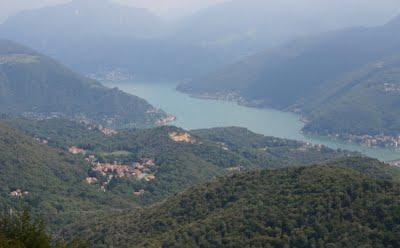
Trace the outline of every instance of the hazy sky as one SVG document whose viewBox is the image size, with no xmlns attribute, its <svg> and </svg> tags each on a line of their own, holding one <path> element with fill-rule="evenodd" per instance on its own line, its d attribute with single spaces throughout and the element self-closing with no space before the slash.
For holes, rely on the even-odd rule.
<svg viewBox="0 0 400 248">
<path fill-rule="evenodd" d="M 197 10 L 219 2 L 228 1 L 226 0 L 114 0 L 121 3 L 129 4 L 135 6 L 139 6 L 148 8 L 154 11 L 160 15 L 168 17 L 175 16 L 180 16 L 189 14 Z"/>
<path fill-rule="evenodd" d="M 221 2 L 228 1 L 230 0 L 111 0 L 120 3 L 138 7 L 142 7 L 150 9 L 160 16 L 167 18 L 174 18 L 192 14 L 194 12 L 200 9 Z M 45 6 L 68 2 L 72 0 L 0 0 L 0 22 L 4 21 L 7 17 L 16 13 L 21 10 L 44 7 Z M 384 5 L 390 2 L 395 2 L 400 0 L 358 0 L 361 5 L 376 5 L 378 3 Z M 346 0 L 320 0 L 321 2 L 325 1 L 329 2 L 333 1 L 339 3 Z M 281 1 L 279 0 L 264 0 L 278 3 Z M 312 9 L 313 6 L 303 6 Z M 84 2 L 88 0 L 80 0 Z M 303 0 L 295 0 L 300 2 Z M 353 2 L 357 2 L 357 0 L 353 0 Z"/>
<path fill-rule="evenodd" d="M 148 8 L 157 14 L 164 17 L 169 18 L 179 17 L 191 14 L 197 10 L 219 2 L 226 1 L 228 0 L 113 0 L 113 1 L 134 6 Z M 38 8 L 54 4 L 69 2 L 71 0 L 0 0 L 0 21 L 4 21 L 4 19 L 8 16 L 12 15 L 19 11 L 26 9 Z"/>
</svg>

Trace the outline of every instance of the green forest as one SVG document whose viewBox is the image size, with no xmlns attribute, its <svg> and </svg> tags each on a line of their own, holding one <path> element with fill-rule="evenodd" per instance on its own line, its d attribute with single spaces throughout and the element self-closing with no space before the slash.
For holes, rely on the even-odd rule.
<svg viewBox="0 0 400 248">
<path fill-rule="evenodd" d="M 393 169 L 375 160 L 360 158 L 349 158 L 317 166 L 255 171 L 216 179 L 202 186 L 193 188 L 170 198 L 165 202 L 135 213 L 129 213 L 91 222 L 77 230 L 86 230 L 84 234 L 92 244 L 102 244 L 106 247 L 111 244 L 123 247 L 398 247 L 400 243 L 399 173 L 392 174 Z M 76 226 L 69 230 L 74 234 Z"/>
</svg>

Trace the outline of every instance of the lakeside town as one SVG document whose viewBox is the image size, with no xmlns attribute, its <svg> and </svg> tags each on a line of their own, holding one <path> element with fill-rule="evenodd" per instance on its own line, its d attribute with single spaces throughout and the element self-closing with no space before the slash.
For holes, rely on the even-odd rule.
<svg viewBox="0 0 400 248">
<path fill-rule="evenodd" d="M 400 169 L 400 160 L 396 160 L 388 162 L 388 164 L 395 167 L 399 167 Z"/>
<path fill-rule="evenodd" d="M 371 148 L 378 147 L 383 148 L 400 149 L 400 136 L 393 136 L 381 134 L 379 135 L 365 135 L 343 134 L 328 134 L 327 137 L 336 140 L 357 144 Z M 218 100 L 225 101 L 234 102 L 242 106 L 259 108 L 263 106 L 263 102 L 259 101 L 250 101 L 246 99 L 237 92 L 233 91 L 228 92 L 223 92 L 205 93 L 195 94 L 191 93 L 191 96 L 197 98 L 201 99 Z M 400 87 L 399 85 L 384 83 L 384 90 L 387 92 L 400 92 Z M 303 112 L 299 108 L 295 108 L 290 110 L 295 113 L 300 115 L 300 121 L 306 124 L 310 121 L 306 117 L 300 114 Z M 318 135 L 320 134 L 309 133 L 312 135 Z"/>
<path fill-rule="evenodd" d="M 241 106 L 257 108 L 261 108 L 265 107 L 264 105 L 264 101 L 260 100 L 249 100 L 242 96 L 241 96 L 239 92 L 235 91 L 220 91 L 214 92 L 194 93 L 189 91 L 189 92 L 184 89 L 178 87 L 177 90 L 190 95 L 191 97 L 199 99 L 210 100 L 214 100 L 232 102 L 236 103 Z"/>
<path fill-rule="evenodd" d="M 362 145 L 370 148 L 373 147 L 387 148 L 396 149 L 400 149 L 400 135 L 398 136 L 380 135 L 362 135 L 342 134 L 336 134 L 332 135 L 328 135 L 330 138 L 338 140 L 337 139 L 345 141 L 349 143 L 354 143 Z"/>
<path fill-rule="evenodd" d="M 131 81 L 135 79 L 134 75 L 128 71 L 120 68 L 115 69 L 107 70 L 102 70 L 95 73 L 93 73 L 87 74 L 87 78 L 88 77 L 95 80 L 103 82 L 112 82 Z"/>
</svg>

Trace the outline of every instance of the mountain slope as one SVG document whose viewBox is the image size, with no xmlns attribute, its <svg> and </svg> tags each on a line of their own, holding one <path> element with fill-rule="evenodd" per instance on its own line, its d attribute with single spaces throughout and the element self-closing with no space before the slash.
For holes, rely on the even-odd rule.
<svg viewBox="0 0 400 248">
<path fill-rule="evenodd" d="M 140 127 L 152 125 L 166 116 L 163 112 L 155 109 L 144 100 L 115 89 L 110 89 L 103 86 L 99 83 L 76 74 L 53 60 L 34 51 L 9 41 L 0 39 L 0 113 L 32 115 L 38 117 L 44 117 L 54 115 L 59 115 L 77 119 L 81 119 L 109 126 L 133 126 Z"/>
<path fill-rule="evenodd" d="M 96 188 L 92 187 L 85 182 L 89 168 L 87 163 L 83 161 L 73 157 L 64 151 L 52 148 L 42 144 L 10 127 L 1 123 L 0 129 L 0 204 L 2 208 L 7 209 L 11 207 L 18 208 L 28 206 L 34 211 L 43 216 L 50 225 L 53 231 L 62 225 L 82 216 L 91 211 L 91 213 L 121 209 L 132 209 L 134 204 L 118 196 L 99 192 Z"/>
<path fill-rule="evenodd" d="M 400 200 L 399 184 L 391 179 L 383 179 L 378 172 L 388 171 L 388 167 L 374 160 L 353 158 L 324 165 L 276 170 L 267 170 L 234 175 L 230 177 L 217 179 L 203 186 L 191 189 L 171 198 L 161 205 L 146 209 L 139 213 L 114 216 L 105 220 L 95 221 L 88 226 L 84 235 L 89 238 L 90 242 L 99 246 L 138 247 L 281 247 L 289 246 L 294 247 L 352 247 L 356 246 L 393 247 L 400 245 L 398 223 L 400 219 L 398 204 Z M 375 171 L 371 175 L 370 170 Z"/>
<path fill-rule="evenodd" d="M 267 106 L 284 109 L 302 104 L 313 99 L 315 91 L 342 77 L 346 74 L 372 62 L 399 52 L 400 36 L 399 30 L 400 24 L 398 18 L 383 26 L 371 28 L 358 28 L 339 31 L 295 41 L 276 49 L 259 54 L 225 68 L 212 74 L 195 80 L 179 87 L 180 90 L 196 95 L 214 96 L 219 95 L 234 94 L 243 97 L 248 105 Z"/>
<path fill-rule="evenodd" d="M 68 3 L 32 10 L 24 11 L 8 18 L 1 28 L 4 33 L 25 39 L 42 37 L 42 41 L 55 36 L 67 39 L 69 35 L 73 33 L 77 36 L 87 35 L 92 36 L 109 35 L 127 37 L 147 37 L 154 36 L 162 27 L 162 22 L 154 15 L 145 9 L 136 8 L 119 5 L 107 0 L 74 0 Z M 29 32 L 20 33 L 22 30 L 25 30 Z"/>
<path fill-rule="evenodd" d="M 334 81 L 319 91 L 313 100 L 308 102 L 303 108 L 311 122 L 307 124 L 304 130 L 308 132 L 313 132 L 323 134 L 331 134 L 378 135 L 382 134 L 392 136 L 398 136 L 400 133 L 400 114 L 399 110 L 400 106 L 400 58 L 399 55 L 377 61 L 351 73 L 340 80 Z"/>
<path fill-rule="evenodd" d="M 239 58 L 280 45 L 293 39 L 308 35 L 312 35 L 353 26 L 371 26 L 383 24 L 389 20 L 393 15 L 398 14 L 397 10 L 400 6 L 399 2 L 392 0 L 385 0 L 377 2 L 368 2 L 357 0 L 340 0 L 332 1 L 304 0 L 300 1 L 292 0 L 271 1 L 259 0 L 234 0 L 223 2 L 210 7 L 184 19 L 179 25 L 175 34 L 177 39 L 214 49 L 218 52 L 224 52 L 227 57 Z"/>
</svg>

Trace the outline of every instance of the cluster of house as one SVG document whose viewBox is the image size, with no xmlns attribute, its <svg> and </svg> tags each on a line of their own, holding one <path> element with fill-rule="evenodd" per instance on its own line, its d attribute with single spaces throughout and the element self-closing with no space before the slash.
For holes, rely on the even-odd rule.
<svg viewBox="0 0 400 248">
<path fill-rule="evenodd" d="M 223 142 L 216 142 L 220 147 L 222 149 L 226 151 L 229 151 L 229 149 L 227 145 Z"/>
<path fill-rule="evenodd" d="M 387 92 L 400 92 L 400 84 L 396 84 L 386 83 L 384 85 L 384 91 Z"/>
<path fill-rule="evenodd" d="M 53 119 L 66 117 L 64 116 L 66 115 L 60 112 L 41 113 L 35 112 L 23 112 L 22 115 L 25 118 L 33 119 L 38 120 L 42 120 Z"/>
<path fill-rule="evenodd" d="M 118 131 L 115 130 L 111 128 L 105 127 L 104 128 L 101 124 L 100 126 L 99 124 L 98 129 L 99 130 L 105 135 L 108 136 L 112 136 L 118 134 Z"/>
<path fill-rule="evenodd" d="M 35 140 L 41 144 L 46 145 L 48 145 L 49 141 L 47 139 L 35 138 Z"/>
<path fill-rule="evenodd" d="M 142 195 L 146 192 L 145 191 L 144 189 L 139 189 L 141 190 L 136 191 L 133 193 L 135 197 L 136 195 L 137 197 Z"/>
<path fill-rule="evenodd" d="M 27 195 L 30 193 L 27 191 L 22 191 L 21 189 L 17 189 L 17 190 L 10 192 L 10 196 L 14 198 L 22 198 L 22 197 Z"/>
<path fill-rule="evenodd" d="M 149 182 L 156 180 L 154 173 L 155 160 L 151 159 L 143 159 L 137 162 L 132 165 L 122 164 L 116 162 L 112 163 L 106 163 L 94 162 L 95 160 L 94 156 L 92 155 L 87 158 L 89 161 L 93 161 L 91 170 L 97 173 L 107 180 L 106 181 L 100 182 L 101 186 L 101 190 L 105 191 L 107 187 L 113 178 L 134 178 L 138 180 L 143 180 Z M 95 177 L 86 177 L 86 183 L 91 184 L 97 183 L 102 179 Z"/>
<path fill-rule="evenodd" d="M 37 56 L 26 54 L 10 54 L 8 55 L 4 55 L 0 56 L 0 65 L 5 64 L 25 64 L 36 63 L 39 61 L 39 57 Z"/>
<path fill-rule="evenodd" d="M 119 133 L 115 130 L 110 128 L 104 128 L 100 130 L 104 135 L 108 136 L 112 136 L 117 134 Z"/>
<path fill-rule="evenodd" d="M 134 79 L 134 75 L 125 70 L 121 69 L 114 69 L 112 70 L 106 70 L 100 71 L 96 73 L 93 73 L 86 75 L 90 78 L 100 81 L 113 81 L 111 82 L 129 81 Z"/>
<path fill-rule="evenodd" d="M 323 145 L 319 144 L 314 144 L 310 142 L 304 142 L 297 150 L 302 152 L 306 152 L 310 150 L 311 149 L 315 149 L 320 152 L 323 147 Z"/>
<path fill-rule="evenodd" d="M 396 160 L 394 161 L 388 162 L 389 165 L 397 167 L 400 167 L 400 160 Z"/>
<path fill-rule="evenodd" d="M 228 168 L 227 170 L 231 172 L 239 172 L 244 171 L 247 169 L 243 166 L 239 165 L 237 166 Z"/>
<path fill-rule="evenodd" d="M 121 178 L 125 178 L 134 177 L 139 179 L 143 179 L 147 181 L 150 181 L 155 180 L 155 177 L 148 172 L 150 172 L 145 165 L 147 164 L 136 163 L 132 166 L 133 165 L 120 164 L 116 163 L 116 162 L 112 164 L 110 163 L 102 163 L 98 162 L 92 166 L 92 171 L 97 172 L 98 172 L 103 176 L 110 176 Z"/>
<path fill-rule="evenodd" d="M 247 102 L 245 98 L 241 96 L 239 92 L 235 91 L 225 91 L 223 92 L 214 92 L 210 93 L 208 92 L 195 95 L 195 97 L 202 99 L 220 100 L 222 101 L 235 102 L 241 104 L 246 105 Z"/>
<path fill-rule="evenodd" d="M 171 132 L 173 133 L 169 133 L 169 135 L 170 139 L 176 142 L 182 142 L 189 143 L 193 144 L 196 143 L 195 139 L 193 138 L 192 137 L 189 133 L 185 132 L 180 133 L 176 132 Z"/>
<path fill-rule="evenodd" d="M 155 171 L 154 167 L 156 164 L 154 159 L 144 158 L 139 161 L 132 164 L 124 164 L 116 162 L 112 163 L 102 163 L 98 161 L 95 155 L 90 154 L 90 155 L 85 156 L 85 160 L 91 164 L 91 170 L 100 176 L 92 176 L 86 178 L 86 183 L 93 184 L 100 183 L 102 191 L 106 191 L 107 186 L 109 185 L 112 179 L 117 178 L 134 178 L 138 180 L 143 180 L 149 182 L 156 180 Z M 87 150 L 74 146 L 68 148 L 69 153 L 77 155 L 78 154 L 84 155 L 87 154 Z M 144 191 L 140 190 L 134 192 L 134 195 L 137 196 L 144 194 Z"/>
<path fill-rule="evenodd" d="M 362 144 L 368 147 L 385 147 L 396 148 L 396 149 L 400 148 L 400 136 L 396 136 L 378 135 L 364 135 L 360 136 L 354 135 L 349 135 L 345 138 L 347 138 L 349 142 Z"/>
<path fill-rule="evenodd" d="M 71 146 L 73 147 L 69 147 L 68 150 L 70 153 L 75 155 L 80 154 L 86 154 L 86 150 L 83 149 L 75 146 Z"/>
<path fill-rule="evenodd" d="M 157 120 L 155 124 L 158 126 L 162 126 L 167 124 L 176 120 L 176 117 L 172 115 L 168 114 L 169 115 L 165 115 L 167 116 L 161 119 Z"/>
</svg>

